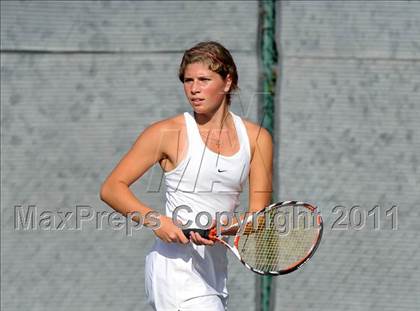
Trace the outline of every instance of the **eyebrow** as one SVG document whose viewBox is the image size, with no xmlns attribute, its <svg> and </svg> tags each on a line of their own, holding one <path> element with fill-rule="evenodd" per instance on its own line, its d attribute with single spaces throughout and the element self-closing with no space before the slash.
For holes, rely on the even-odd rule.
<svg viewBox="0 0 420 311">
<path fill-rule="evenodd" d="M 209 79 L 212 77 L 209 75 L 201 75 L 197 76 L 198 79 L 207 78 L 205 79 Z M 192 77 L 188 76 L 184 76 L 184 80 L 188 79 L 192 79 Z"/>
</svg>

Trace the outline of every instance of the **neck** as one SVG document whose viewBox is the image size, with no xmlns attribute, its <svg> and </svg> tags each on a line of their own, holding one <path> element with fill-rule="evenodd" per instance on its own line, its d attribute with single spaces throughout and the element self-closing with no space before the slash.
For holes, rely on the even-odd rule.
<svg viewBox="0 0 420 311">
<path fill-rule="evenodd" d="M 194 111 L 194 116 L 196 120 L 196 121 L 202 128 L 211 129 L 221 129 L 224 125 L 229 116 L 229 108 L 227 104 L 223 103 L 215 112 L 207 114 L 199 114 L 195 112 Z"/>
</svg>

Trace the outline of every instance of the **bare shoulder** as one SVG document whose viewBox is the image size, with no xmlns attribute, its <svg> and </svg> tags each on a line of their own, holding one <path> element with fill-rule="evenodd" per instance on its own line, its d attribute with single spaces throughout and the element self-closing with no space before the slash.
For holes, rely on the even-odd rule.
<svg viewBox="0 0 420 311">
<path fill-rule="evenodd" d="M 165 158 L 174 158 L 173 154 L 173 150 L 177 150 L 180 138 L 186 132 L 183 114 L 175 116 L 152 123 L 141 132 L 133 146 L 133 150 L 139 155 L 144 154 L 148 154 L 153 155 L 153 162 L 160 161 Z"/>
<path fill-rule="evenodd" d="M 184 118 L 182 114 L 180 114 L 169 118 L 154 122 L 145 128 L 141 134 L 141 136 L 145 136 L 149 137 L 153 139 L 154 138 L 161 137 L 161 138 L 170 136 L 178 132 L 184 128 Z"/>
<path fill-rule="evenodd" d="M 248 119 L 242 118 L 243 121 L 247 130 L 248 135 L 251 143 L 251 146 L 254 147 L 256 143 L 256 142 L 263 143 L 272 143 L 272 137 L 268 130 L 263 127 L 262 125 L 249 121 Z"/>
</svg>

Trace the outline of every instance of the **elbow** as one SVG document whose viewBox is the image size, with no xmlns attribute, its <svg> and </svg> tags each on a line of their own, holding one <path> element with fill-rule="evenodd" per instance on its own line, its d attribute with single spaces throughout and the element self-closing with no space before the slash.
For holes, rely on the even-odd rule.
<svg viewBox="0 0 420 311">
<path fill-rule="evenodd" d="M 106 180 L 101 186 L 99 195 L 101 200 L 106 203 L 107 203 L 108 199 L 109 199 L 110 189 L 109 183 Z"/>
<path fill-rule="evenodd" d="M 101 186 L 99 195 L 101 200 L 109 205 L 110 205 L 110 202 L 114 200 L 114 198 L 120 194 L 121 194 L 121 187 L 122 185 L 126 186 L 125 183 L 119 181 L 114 179 L 106 179 Z"/>
</svg>

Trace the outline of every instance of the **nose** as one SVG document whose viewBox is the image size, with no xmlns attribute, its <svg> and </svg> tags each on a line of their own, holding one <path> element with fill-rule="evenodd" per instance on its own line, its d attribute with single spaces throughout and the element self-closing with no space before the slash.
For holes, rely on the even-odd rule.
<svg viewBox="0 0 420 311">
<path fill-rule="evenodd" d="M 200 91 L 200 89 L 198 81 L 193 81 L 192 85 L 191 86 L 191 93 L 194 94 L 199 93 Z"/>
</svg>

